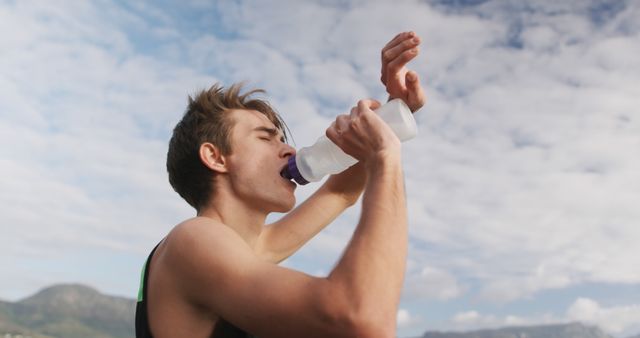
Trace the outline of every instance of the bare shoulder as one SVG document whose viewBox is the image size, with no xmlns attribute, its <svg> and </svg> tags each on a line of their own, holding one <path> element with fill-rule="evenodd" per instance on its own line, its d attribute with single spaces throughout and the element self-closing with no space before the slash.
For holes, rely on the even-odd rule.
<svg viewBox="0 0 640 338">
<path fill-rule="evenodd" d="M 227 261 L 231 253 L 250 253 L 252 250 L 237 233 L 222 223 L 209 218 L 197 217 L 185 221 L 177 225 L 168 235 L 165 241 L 165 253 L 166 257 L 173 264 L 179 263 L 178 265 L 197 263 L 199 258 L 206 257 L 210 264 L 212 258 L 219 257 L 217 253 L 224 254 L 221 258 L 225 261 Z"/>
<path fill-rule="evenodd" d="M 218 221 L 209 218 L 201 217 L 195 217 L 176 225 L 168 235 L 166 240 L 167 246 L 172 247 L 176 246 L 185 249 L 196 249 L 199 247 L 183 246 L 190 244 L 223 244 L 229 241 L 236 242 L 244 242 L 236 233 L 224 224 Z"/>
<path fill-rule="evenodd" d="M 165 241 L 161 259 L 166 270 L 170 273 L 185 296 L 201 297 L 199 290 L 205 284 L 210 287 L 223 282 L 227 271 L 237 265 L 237 260 L 241 257 L 245 258 L 254 255 L 251 249 L 238 234 L 224 224 L 208 218 L 197 217 L 185 221 L 177 225 L 168 235 Z"/>
</svg>

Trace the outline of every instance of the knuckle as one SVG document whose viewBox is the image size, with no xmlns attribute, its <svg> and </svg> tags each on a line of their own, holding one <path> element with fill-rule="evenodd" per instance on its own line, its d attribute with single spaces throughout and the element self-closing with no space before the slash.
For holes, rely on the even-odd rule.
<svg viewBox="0 0 640 338">
<path fill-rule="evenodd" d="M 339 137 L 339 133 L 334 129 L 327 129 L 325 133 L 326 137 L 332 141 L 332 142 L 337 144 Z"/>
<path fill-rule="evenodd" d="M 382 52 L 382 60 L 385 62 L 389 62 L 393 59 L 392 56 L 392 55 L 389 50 Z"/>
</svg>

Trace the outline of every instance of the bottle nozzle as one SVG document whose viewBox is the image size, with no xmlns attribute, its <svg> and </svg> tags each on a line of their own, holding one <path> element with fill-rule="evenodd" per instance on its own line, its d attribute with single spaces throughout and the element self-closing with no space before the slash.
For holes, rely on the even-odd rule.
<svg viewBox="0 0 640 338">
<path fill-rule="evenodd" d="M 282 177 L 290 180 L 294 180 L 298 185 L 305 185 L 309 183 L 300 173 L 297 167 L 295 154 L 294 156 L 289 157 L 287 166 L 282 170 L 281 175 Z"/>
</svg>

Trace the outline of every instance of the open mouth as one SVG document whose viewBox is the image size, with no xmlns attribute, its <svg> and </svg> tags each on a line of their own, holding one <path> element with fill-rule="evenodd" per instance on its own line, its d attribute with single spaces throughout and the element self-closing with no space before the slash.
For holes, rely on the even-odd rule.
<svg viewBox="0 0 640 338">
<path fill-rule="evenodd" d="M 297 185 L 290 174 L 288 170 L 288 166 L 286 163 L 282 168 L 280 172 L 280 176 L 284 179 L 295 185 Z"/>
<path fill-rule="evenodd" d="M 292 180 L 293 178 L 290 174 L 288 170 L 288 164 L 285 164 L 282 168 L 280 172 L 280 176 L 285 179 L 288 180 Z"/>
</svg>

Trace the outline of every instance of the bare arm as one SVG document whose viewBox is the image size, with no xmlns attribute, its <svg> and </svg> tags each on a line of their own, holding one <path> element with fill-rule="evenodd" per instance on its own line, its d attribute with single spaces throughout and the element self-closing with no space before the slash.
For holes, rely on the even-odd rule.
<svg viewBox="0 0 640 338">
<path fill-rule="evenodd" d="M 266 226 L 258 239 L 255 250 L 257 254 L 270 262 L 278 263 L 290 256 L 334 220 L 346 209 L 355 203 L 363 191 L 366 178 L 366 173 L 363 163 L 358 163 L 340 174 L 332 175 L 315 193 L 293 210 L 276 222 Z"/>
<path fill-rule="evenodd" d="M 370 165 L 369 174 L 376 178 L 371 180 L 364 195 L 363 210 L 359 225 L 342 259 L 329 276 L 330 280 L 337 280 L 348 289 L 347 293 L 359 304 L 369 317 L 385 321 L 389 335 L 395 333 L 395 321 L 404 275 L 407 250 L 407 222 L 404 185 L 400 160 L 391 158 Z"/>
<path fill-rule="evenodd" d="M 381 127 L 380 123 L 384 124 L 377 115 L 370 115 L 368 111 L 361 108 L 369 102 L 360 101 L 358 111 L 353 110 L 349 119 L 338 119 L 334 130 L 328 130 L 327 135 L 346 152 L 365 163 L 368 178 L 364 194 L 361 218 L 354 234 L 343 256 L 328 278 L 346 289 L 345 293 L 349 295 L 358 306 L 357 312 L 382 324 L 379 328 L 383 337 L 391 337 L 395 335 L 397 310 L 405 271 L 408 239 L 406 201 L 401 162 L 399 139 L 384 125 L 386 133 L 381 134 L 379 139 L 374 138 L 366 148 L 379 149 L 372 158 L 359 153 L 358 145 L 367 131 Z M 343 130 L 351 129 L 356 136 L 355 140 L 349 140 L 350 133 Z"/>
</svg>

